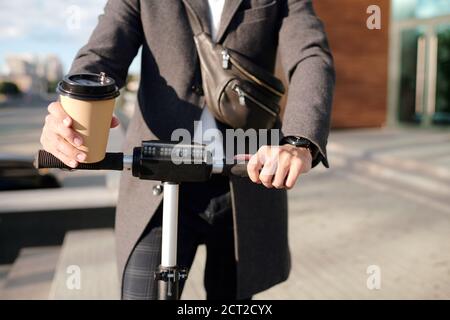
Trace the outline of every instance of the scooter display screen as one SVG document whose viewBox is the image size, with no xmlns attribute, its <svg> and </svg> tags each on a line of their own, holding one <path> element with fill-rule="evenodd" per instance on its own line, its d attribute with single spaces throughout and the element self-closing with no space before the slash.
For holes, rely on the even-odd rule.
<svg viewBox="0 0 450 320">
<path fill-rule="evenodd" d="M 176 164 L 185 163 L 195 163 L 199 164 L 203 162 L 208 162 L 210 158 L 208 153 L 203 145 L 190 145 L 175 143 L 171 143 L 156 141 L 145 141 L 142 145 L 142 156 L 148 159 L 152 159 L 156 161 L 168 161 L 172 162 Z"/>
<path fill-rule="evenodd" d="M 157 141 L 144 141 L 140 147 L 134 149 L 133 156 L 133 176 L 141 178 L 139 179 L 175 182 L 191 182 L 206 181 L 210 178 L 212 170 L 212 156 L 203 145 L 190 145 L 177 143 Z"/>
</svg>

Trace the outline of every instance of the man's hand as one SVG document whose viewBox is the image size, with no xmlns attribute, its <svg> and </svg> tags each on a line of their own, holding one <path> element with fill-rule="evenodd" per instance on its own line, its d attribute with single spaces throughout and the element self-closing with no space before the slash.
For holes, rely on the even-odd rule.
<svg viewBox="0 0 450 320">
<path fill-rule="evenodd" d="M 73 120 L 67 114 L 59 102 L 53 102 L 48 107 L 49 114 L 45 117 L 45 122 L 40 140 L 43 147 L 46 151 L 51 153 L 71 168 L 76 168 L 78 164 L 86 159 L 86 154 L 77 148 L 83 145 L 83 141 L 81 137 L 72 127 Z M 119 120 L 114 116 L 111 123 L 111 128 L 117 127 L 119 124 Z"/>
<path fill-rule="evenodd" d="M 300 175 L 306 173 L 311 169 L 312 163 L 312 157 L 309 149 L 297 147 L 290 145 L 284 145 L 280 146 L 264 146 L 259 149 L 257 153 L 250 158 L 247 168 L 250 179 L 255 183 L 262 184 L 268 188 L 287 189 L 293 188 Z"/>
</svg>

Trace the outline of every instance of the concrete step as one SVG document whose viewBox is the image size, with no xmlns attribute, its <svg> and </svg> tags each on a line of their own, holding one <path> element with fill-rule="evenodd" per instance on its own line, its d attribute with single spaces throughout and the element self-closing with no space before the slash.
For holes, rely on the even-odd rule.
<svg viewBox="0 0 450 320">
<path fill-rule="evenodd" d="M 346 168 L 357 173 L 369 174 L 376 178 L 382 178 L 404 186 L 416 188 L 439 198 L 444 198 L 448 197 L 450 186 L 450 180 L 445 172 L 446 168 L 433 168 L 425 163 L 421 168 L 421 164 L 411 161 L 408 163 L 401 163 L 397 161 L 379 158 L 355 157 L 332 151 L 330 154 L 330 161 L 333 166 Z"/>
<path fill-rule="evenodd" d="M 0 299 L 5 300 L 29 300 L 34 299 L 38 300 L 47 299 L 50 289 L 55 270 L 56 264 L 61 247 L 36 247 L 34 248 L 25 248 L 21 250 L 18 257 L 12 266 L 4 282 L 0 292 Z"/>
<path fill-rule="evenodd" d="M 5 283 L 9 272 L 12 267 L 12 265 L 8 264 L 3 264 L 5 265 L 0 265 L 0 292 L 2 292 L 2 287 L 3 289 L 4 283 Z"/>
<path fill-rule="evenodd" d="M 119 285 L 115 254 L 115 243 L 114 234 L 112 229 L 95 229 L 93 230 L 73 231 L 66 234 L 49 296 L 50 299 L 63 300 L 101 300 L 120 299 Z"/>
<path fill-rule="evenodd" d="M 416 136 L 386 139 L 377 139 L 377 142 L 369 141 L 368 145 L 358 145 L 358 141 L 347 141 L 341 137 L 342 141 L 338 142 L 334 141 L 327 146 L 331 156 L 335 154 L 339 156 L 344 157 L 349 161 L 366 161 L 387 167 L 394 170 L 401 170 L 430 177 L 443 182 L 450 183 L 450 135 L 446 134 L 433 134 L 421 136 Z"/>
<path fill-rule="evenodd" d="M 93 186 L 94 187 L 87 186 L 85 187 L 71 188 L 49 189 L 10 191 L 1 192 L 0 197 L 0 203 L 2 204 L 0 208 L 0 214 L 4 213 L 23 212 L 50 211 L 55 210 L 74 210 L 88 208 L 101 208 L 116 207 L 118 190 L 113 190 L 105 187 Z M 22 200 L 27 198 L 27 202 Z"/>
</svg>

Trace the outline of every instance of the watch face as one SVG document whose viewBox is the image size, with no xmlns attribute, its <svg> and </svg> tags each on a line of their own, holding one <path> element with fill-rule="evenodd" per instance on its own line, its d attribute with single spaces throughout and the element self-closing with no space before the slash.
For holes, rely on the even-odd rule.
<svg viewBox="0 0 450 320">
<path fill-rule="evenodd" d="M 293 144 L 294 144 L 299 147 L 308 147 L 310 146 L 310 142 L 307 140 L 303 138 L 301 138 L 295 137 L 293 140 Z"/>
<path fill-rule="evenodd" d="M 309 148 L 311 144 L 310 141 L 304 138 L 300 137 L 290 136 L 288 136 L 283 139 L 285 143 L 293 145 L 297 147 L 302 147 Z"/>
</svg>

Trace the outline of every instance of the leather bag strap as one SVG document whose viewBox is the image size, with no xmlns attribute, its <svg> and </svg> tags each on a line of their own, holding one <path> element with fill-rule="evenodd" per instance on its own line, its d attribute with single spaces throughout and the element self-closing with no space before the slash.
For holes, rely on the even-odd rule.
<svg viewBox="0 0 450 320">
<path fill-rule="evenodd" d="M 182 1 L 186 9 L 187 14 L 190 25 L 192 30 L 194 34 L 194 36 L 196 36 L 204 32 L 205 32 L 204 28 L 198 15 L 192 7 L 187 1 L 184 0 Z"/>
</svg>

